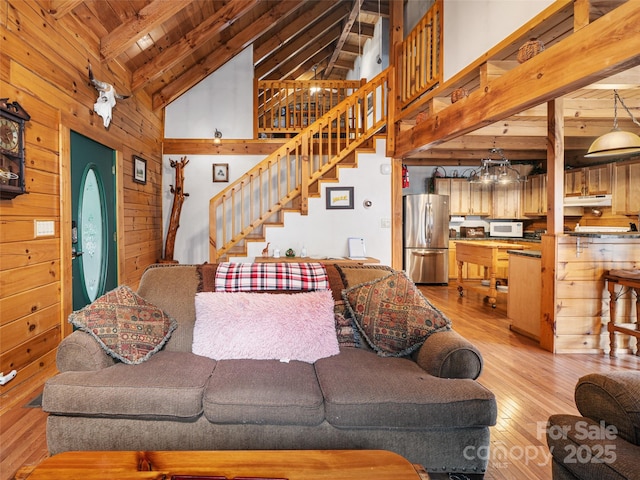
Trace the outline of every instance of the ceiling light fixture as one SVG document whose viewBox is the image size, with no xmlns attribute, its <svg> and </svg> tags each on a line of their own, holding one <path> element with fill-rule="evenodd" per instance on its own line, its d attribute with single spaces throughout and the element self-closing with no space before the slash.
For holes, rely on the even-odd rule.
<svg viewBox="0 0 640 480">
<path fill-rule="evenodd" d="M 217 145 L 221 144 L 222 134 L 216 127 L 214 134 L 213 144 Z"/>
<path fill-rule="evenodd" d="M 526 177 L 521 176 L 519 172 L 511 166 L 510 162 L 504 155 L 502 149 L 495 147 L 489 150 L 490 155 L 495 154 L 499 155 L 500 159 L 485 158 L 481 160 L 481 164 L 480 168 L 474 170 L 468 178 L 469 182 L 489 185 L 492 184 L 507 184 L 526 181 Z"/>
<path fill-rule="evenodd" d="M 636 154 L 640 154 L 640 138 L 637 134 L 627 131 L 623 131 L 618 128 L 617 113 L 617 105 L 619 101 L 635 124 L 640 126 L 640 122 L 636 120 L 621 98 L 616 90 L 614 90 L 614 123 L 613 130 L 597 138 L 591 145 L 585 158 L 601 158 L 624 157 Z"/>
</svg>

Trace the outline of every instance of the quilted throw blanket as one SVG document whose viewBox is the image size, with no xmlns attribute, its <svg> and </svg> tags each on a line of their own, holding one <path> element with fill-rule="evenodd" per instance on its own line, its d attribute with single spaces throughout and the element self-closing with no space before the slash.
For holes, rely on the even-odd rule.
<svg viewBox="0 0 640 480">
<path fill-rule="evenodd" d="M 325 290 L 330 289 L 328 276 L 325 267 L 320 263 L 231 263 L 227 262 L 218 264 L 215 276 L 215 291 L 230 292 L 265 290 L 295 290 L 302 291 Z"/>
</svg>

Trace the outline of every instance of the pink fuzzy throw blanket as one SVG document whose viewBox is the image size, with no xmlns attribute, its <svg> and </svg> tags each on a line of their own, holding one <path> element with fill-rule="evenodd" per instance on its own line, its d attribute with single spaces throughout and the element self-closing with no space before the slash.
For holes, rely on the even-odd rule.
<svg viewBox="0 0 640 480">
<path fill-rule="evenodd" d="M 195 302 L 196 312 L 192 349 L 193 353 L 217 360 L 230 359 L 274 359 L 282 361 L 297 360 L 312 363 L 319 359 L 338 354 L 339 350 L 334 319 L 334 302 L 330 290 L 282 295 L 275 295 L 268 293 L 226 292 L 201 292 L 196 294 Z"/>
</svg>

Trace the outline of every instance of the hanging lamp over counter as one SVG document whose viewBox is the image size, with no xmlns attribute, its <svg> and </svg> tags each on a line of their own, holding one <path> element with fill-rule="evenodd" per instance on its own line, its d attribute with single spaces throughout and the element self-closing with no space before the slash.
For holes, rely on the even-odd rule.
<svg viewBox="0 0 640 480">
<path fill-rule="evenodd" d="M 636 134 L 632 132 L 620 130 L 618 126 L 617 115 L 617 106 L 618 100 L 636 125 L 640 126 L 640 122 L 638 122 L 624 103 L 616 90 L 614 90 L 614 123 L 613 130 L 597 138 L 591 145 L 585 158 L 609 158 L 630 156 L 640 154 L 640 137 Z"/>
</svg>

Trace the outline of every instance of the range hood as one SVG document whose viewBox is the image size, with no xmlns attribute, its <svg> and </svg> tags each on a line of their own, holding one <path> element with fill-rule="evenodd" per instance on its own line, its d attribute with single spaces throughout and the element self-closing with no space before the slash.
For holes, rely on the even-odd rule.
<svg viewBox="0 0 640 480">
<path fill-rule="evenodd" d="M 603 194 L 600 195 L 572 196 L 564 197 L 564 206 L 567 207 L 575 206 L 584 207 L 611 206 L 612 202 L 612 194 Z"/>
</svg>

